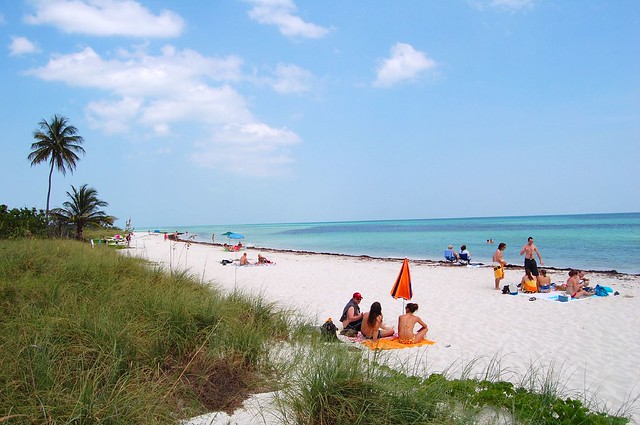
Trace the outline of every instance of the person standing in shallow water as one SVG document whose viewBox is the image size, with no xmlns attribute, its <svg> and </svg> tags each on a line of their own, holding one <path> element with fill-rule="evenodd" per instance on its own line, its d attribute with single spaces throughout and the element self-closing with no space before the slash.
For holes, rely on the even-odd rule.
<svg viewBox="0 0 640 425">
<path fill-rule="evenodd" d="M 495 289 L 500 291 L 500 282 L 504 277 L 504 269 L 506 262 L 503 256 L 503 252 L 506 248 L 506 243 L 501 242 L 493 255 L 492 259 L 494 272 L 495 284 Z"/>
<path fill-rule="evenodd" d="M 538 248 L 534 245 L 534 241 L 533 237 L 529 237 L 526 245 L 524 245 L 519 255 L 525 255 L 524 264 L 525 270 L 529 270 L 533 276 L 537 277 L 539 274 L 536 261 L 533 254 L 537 254 L 538 258 L 540 261 L 540 265 L 544 265 L 544 263 L 539 252 Z"/>
</svg>

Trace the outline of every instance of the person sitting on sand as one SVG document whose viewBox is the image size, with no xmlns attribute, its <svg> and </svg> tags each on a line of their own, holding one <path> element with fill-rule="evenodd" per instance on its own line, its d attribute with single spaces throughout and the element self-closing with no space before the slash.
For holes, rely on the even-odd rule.
<svg viewBox="0 0 640 425">
<path fill-rule="evenodd" d="M 340 320 L 343 326 L 343 330 L 355 330 L 357 334 L 357 332 L 361 330 L 361 326 L 363 315 L 360 311 L 359 305 L 363 297 L 359 292 L 355 292 L 352 297 L 352 298 L 345 306 L 342 314 Z"/>
<path fill-rule="evenodd" d="M 581 270 L 579 271 L 578 272 L 578 279 L 581 286 L 586 290 L 590 290 L 590 284 L 589 286 L 590 281 L 588 277 L 585 276 L 585 272 Z"/>
<path fill-rule="evenodd" d="M 422 341 L 425 337 L 429 327 L 422 321 L 422 319 L 414 314 L 418 309 L 418 304 L 412 303 L 408 303 L 405 308 L 406 313 L 398 317 L 398 334 L 399 342 L 403 344 L 414 344 Z M 413 330 L 416 324 L 420 324 L 421 328 L 414 334 Z"/>
<path fill-rule="evenodd" d="M 542 269 L 539 270 L 539 275 L 537 278 L 538 291 L 542 293 L 546 293 L 551 291 L 551 278 L 547 276 L 546 270 Z"/>
<path fill-rule="evenodd" d="M 376 341 L 380 338 L 391 336 L 395 333 L 394 329 L 383 324 L 383 317 L 380 303 L 376 301 L 372 304 L 369 312 L 364 313 L 362 321 L 361 330 L 364 337 Z"/>
<path fill-rule="evenodd" d="M 565 292 L 571 296 L 571 298 L 576 298 L 576 299 L 589 296 L 594 295 L 594 293 L 586 291 L 581 285 L 578 277 L 579 273 L 575 270 L 571 270 L 569 273 L 569 278 L 567 281 Z"/>
<path fill-rule="evenodd" d="M 248 265 L 250 264 L 247 257 L 247 253 L 246 252 L 241 256 L 240 260 L 240 264 L 241 266 Z"/>
<path fill-rule="evenodd" d="M 521 280 L 521 290 L 526 293 L 537 293 L 538 291 L 536 280 L 529 269 L 525 269 L 525 274 Z"/>
<path fill-rule="evenodd" d="M 570 270 L 568 274 L 569 276 L 565 284 L 558 284 L 555 286 L 555 290 L 558 291 L 566 291 L 571 281 L 571 285 L 574 285 L 573 281 L 575 280 L 578 273 L 576 270 Z"/>
<path fill-rule="evenodd" d="M 444 258 L 448 261 L 453 262 L 458 260 L 458 254 L 453 250 L 453 246 L 448 244 L 448 248 L 444 251 Z"/>
</svg>

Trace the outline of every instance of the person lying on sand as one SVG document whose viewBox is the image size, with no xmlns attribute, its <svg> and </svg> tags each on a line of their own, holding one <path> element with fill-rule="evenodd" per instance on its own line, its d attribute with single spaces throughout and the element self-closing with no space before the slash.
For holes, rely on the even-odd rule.
<svg viewBox="0 0 640 425">
<path fill-rule="evenodd" d="M 261 264 L 271 264 L 272 262 L 265 257 L 260 253 L 259 255 L 258 253 L 258 263 Z"/>
<path fill-rule="evenodd" d="M 405 309 L 406 313 L 398 317 L 398 334 L 399 342 L 403 344 L 412 344 L 420 342 L 424 339 L 428 330 L 428 326 L 424 323 L 420 317 L 413 315 L 418 309 L 418 304 L 412 303 L 408 303 Z M 421 328 L 414 334 L 413 330 L 416 324 L 420 324 Z"/>
<path fill-rule="evenodd" d="M 361 328 L 361 332 L 365 338 L 376 341 L 380 338 L 391 336 L 395 333 L 393 327 L 387 327 L 383 322 L 383 317 L 380 303 L 376 301 L 372 304 L 369 312 L 364 313 Z"/>
</svg>

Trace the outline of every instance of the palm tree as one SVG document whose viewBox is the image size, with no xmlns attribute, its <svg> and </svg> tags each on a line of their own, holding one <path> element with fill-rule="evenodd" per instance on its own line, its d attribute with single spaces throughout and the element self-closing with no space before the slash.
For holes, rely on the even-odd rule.
<svg viewBox="0 0 640 425">
<path fill-rule="evenodd" d="M 48 219 L 49 211 L 52 176 L 55 167 L 65 176 L 67 168 L 72 174 L 80 157 L 76 153 L 85 153 L 84 148 L 80 145 L 85 141 L 82 137 L 78 135 L 76 127 L 69 125 L 67 118 L 56 114 L 52 118 L 49 123 L 44 118 L 39 124 L 39 130 L 34 131 L 33 136 L 36 140 L 31 146 L 32 151 L 27 158 L 31 161 L 31 166 L 44 162 L 50 162 L 50 169 L 48 183 L 48 189 L 45 214 L 45 218 Z"/>
<path fill-rule="evenodd" d="M 85 183 L 78 190 L 72 185 L 72 192 L 66 192 L 70 200 L 63 203 L 64 208 L 58 208 L 51 211 L 52 216 L 60 222 L 74 225 L 76 229 L 76 239 L 82 239 L 84 227 L 91 225 L 112 225 L 116 218 L 108 215 L 99 207 L 107 207 L 108 203 L 98 198 L 96 189 L 89 187 Z"/>
</svg>

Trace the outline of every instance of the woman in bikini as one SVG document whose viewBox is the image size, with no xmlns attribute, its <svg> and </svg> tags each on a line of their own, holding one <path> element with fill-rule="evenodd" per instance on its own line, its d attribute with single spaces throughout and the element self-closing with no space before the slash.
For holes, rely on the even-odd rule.
<svg viewBox="0 0 640 425">
<path fill-rule="evenodd" d="M 424 323 L 420 317 L 413 315 L 418 309 L 418 304 L 412 303 L 408 303 L 405 308 L 406 314 L 398 316 L 398 334 L 399 342 L 403 344 L 413 344 L 422 341 L 428 331 L 428 326 Z M 416 324 L 420 324 L 422 327 L 414 334 L 413 330 Z"/>
<path fill-rule="evenodd" d="M 365 338 L 376 341 L 380 338 L 391 336 L 395 333 L 393 328 L 386 327 L 383 323 L 383 316 L 381 310 L 381 304 L 377 301 L 372 304 L 369 312 L 364 313 L 361 328 L 361 332 Z"/>
</svg>

